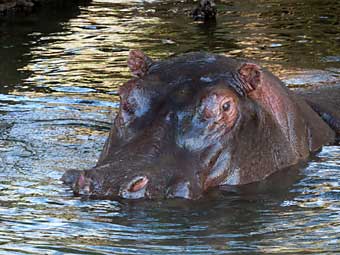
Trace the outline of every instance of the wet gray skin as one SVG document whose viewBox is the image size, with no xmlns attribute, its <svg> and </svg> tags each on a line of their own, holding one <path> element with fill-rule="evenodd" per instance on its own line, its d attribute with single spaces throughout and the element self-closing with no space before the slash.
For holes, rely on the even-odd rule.
<svg viewBox="0 0 340 255">
<path fill-rule="evenodd" d="M 120 88 L 120 107 L 109 136 L 97 164 L 93 169 L 81 171 L 75 170 L 67 171 L 61 179 L 70 186 L 76 195 L 84 195 L 102 198 L 120 197 L 128 199 L 148 198 L 152 199 L 173 198 L 199 199 L 209 189 L 223 185 L 241 185 L 263 180 L 274 172 L 296 164 L 307 159 L 310 154 L 320 149 L 322 145 L 334 143 L 335 133 L 304 100 L 290 92 L 274 75 L 255 64 L 244 60 L 237 60 L 218 55 L 203 53 L 190 53 L 167 60 L 155 62 L 139 51 L 131 51 L 128 64 L 134 77 Z"/>
</svg>

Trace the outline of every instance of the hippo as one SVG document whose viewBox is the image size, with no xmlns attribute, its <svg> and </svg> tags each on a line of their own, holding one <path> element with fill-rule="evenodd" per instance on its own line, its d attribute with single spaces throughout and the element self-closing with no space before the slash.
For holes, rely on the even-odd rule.
<svg viewBox="0 0 340 255">
<path fill-rule="evenodd" d="M 325 91 L 332 98 L 324 104 L 319 104 L 320 97 L 312 96 L 322 94 L 322 87 L 312 93 L 295 92 L 290 90 L 272 73 L 250 60 L 235 59 L 220 55 L 202 52 L 188 53 L 160 61 L 154 61 L 139 50 L 132 50 L 127 61 L 133 77 L 119 88 L 120 106 L 109 135 L 97 163 L 91 170 L 67 170 L 61 180 L 72 189 L 75 195 L 109 199 L 121 198 L 126 199 L 162 199 L 171 198 L 198 199 L 204 196 L 209 190 L 227 185 L 238 186 L 262 181 L 274 173 L 306 161 L 324 145 L 334 144 L 339 137 L 340 131 L 339 119 L 340 91 L 339 87 Z"/>
<path fill-rule="evenodd" d="M 199 20 L 207 22 L 208 21 L 215 21 L 217 12 L 216 5 L 213 0 L 201 0 L 198 5 L 192 12 L 191 14 L 193 18 L 195 21 L 199 21 Z"/>
</svg>

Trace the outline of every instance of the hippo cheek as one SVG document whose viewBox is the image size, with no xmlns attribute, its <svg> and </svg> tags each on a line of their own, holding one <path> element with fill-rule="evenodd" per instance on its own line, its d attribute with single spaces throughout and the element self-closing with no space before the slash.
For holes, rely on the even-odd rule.
<svg viewBox="0 0 340 255">
<path fill-rule="evenodd" d="M 208 175 L 206 177 L 204 183 L 204 190 L 206 190 L 212 187 L 215 187 L 220 185 L 224 183 L 227 178 L 228 181 L 229 177 L 231 164 L 230 165 L 231 159 L 231 157 L 229 152 L 225 150 L 225 151 L 220 152 L 213 163 Z"/>
<path fill-rule="evenodd" d="M 147 197 L 149 197 L 149 195 L 147 191 L 147 187 L 149 183 L 149 179 L 145 176 L 137 176 L 130 181 L 122 185 L 119 191 L 118 195 L 123 198 L 128 199 L 139 199 Z"/>
</svg>

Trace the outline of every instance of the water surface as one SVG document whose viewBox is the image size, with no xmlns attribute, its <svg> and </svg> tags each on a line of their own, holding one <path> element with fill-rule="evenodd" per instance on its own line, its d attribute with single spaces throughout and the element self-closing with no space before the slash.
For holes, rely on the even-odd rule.
<svg viewBox="0 0 340 255">
<path fill-rule="evenodd" d="M 108 201 L 88 200 L 75 197 L 59 180 L 64 170 L 72 168 L 84 169 L 94 166 L 108 134 L 112 118 L 118 107 L 117 88 L 131 77 L 125 64 L 129 49 L 140 48 L 155 60 L 186 52 L 202 50 L 238 57 L 253 58 L 274 72 L 292 87 L 340 84 L 340 5 L 338 1 L 255 1 L 218 1 L 218 22 L 207 25 L 192 21 L 188 16 L 192 6 L 189 1 L 135 1 L 95 0 L 90 4 L 61 11 L 44 12 L 18 18 L 1 19 L 0 24 L 0 254 L 335 254 L 340 252 L 340 147 L 327 146 L 306 165 L 295 171 L 280 173 L 264 183 L 239 191 L 212 192 L 201 201 Z"/>
</svg>

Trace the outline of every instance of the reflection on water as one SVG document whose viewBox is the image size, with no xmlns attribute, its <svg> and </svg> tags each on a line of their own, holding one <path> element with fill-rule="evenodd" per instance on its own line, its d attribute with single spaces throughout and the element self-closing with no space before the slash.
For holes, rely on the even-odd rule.
<svg viewBox="0 0 340 255">
<path fill-rule="evenodd" d="M 155 59 L 190 51 L 205 50 L 233 56 L 254 58 L 276 73 L 293 87 L 340 83 L 340 56 L 339 1 L 331 1 L 222 1 L 218 3 L 219 16 L 216 24 L 203 25 L 192 21 L 187 16 L 192 6 L 188 1 L 131 1 L 97 0 L 88 5 L 61 12 L 40 13 L 33 16 L 1 21 L 0 28 L 0 181 L 0 254 L 228 254 L 339 253 L 340 223 L 340 147 L 325 147 L 304 169 L 283 174 L 248 190 L 213 192 L 202 201 L 169 201 L 155 202 L 97 201 L 77 199 L 58 181 L 64 170 L 72 168 L 87 168 L 94 165 L 108 133 L 112 117 L 118 106 L 117 88 L 130 77 L 126 64 L 126 58 L 130 48 L 140 48 Z"/>
</svg>

